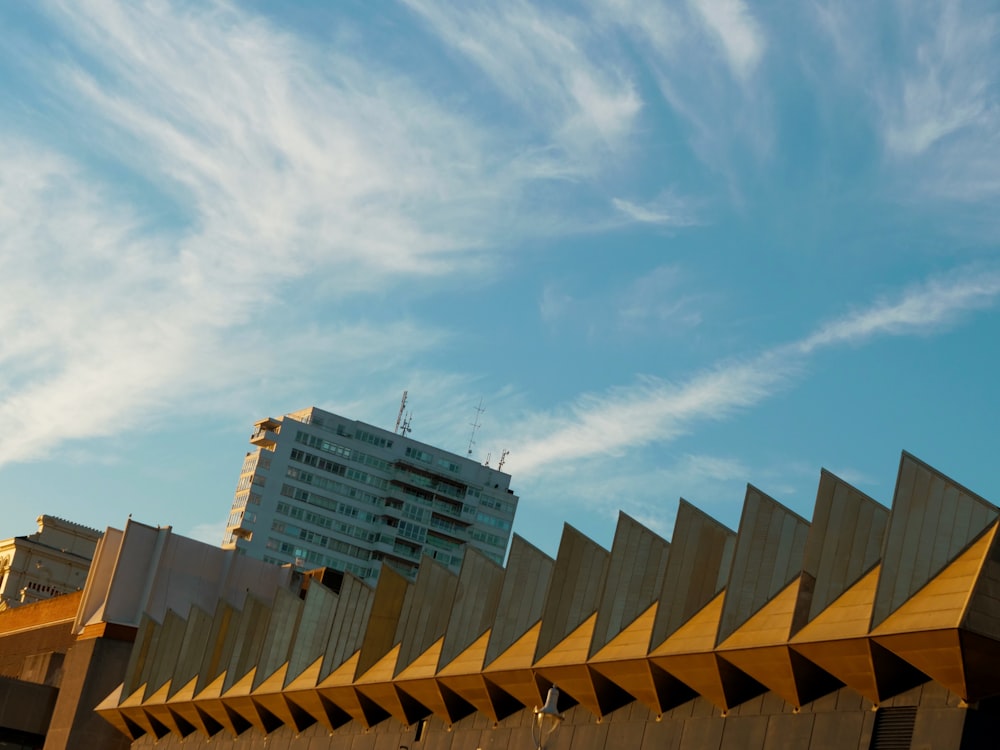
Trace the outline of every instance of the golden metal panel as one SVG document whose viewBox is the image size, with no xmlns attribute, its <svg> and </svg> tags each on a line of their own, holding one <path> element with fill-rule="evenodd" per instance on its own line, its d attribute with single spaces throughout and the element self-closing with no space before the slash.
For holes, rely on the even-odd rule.
<svg viewBox="0 0 1000 750">
<path fill-rule="evenodd" d="M 833 640 L 863 637 L 868 635 L 871 616 L 880 569 L 876 567 L 850 588 L 790 639 L 790 643 L 795 645 Z"/>
<path fill-rule="evenodd" d="M 368 670 L 354 681 L 354 685 L 357 691 L 385 710 L 403 724 L 408 726 L 418 717 L 413 714 L 418 713 L 401 698 L 392 682 L 396 664 L 400 651 L 400 644 L 396 644 L 392 649 Z"/>
<path fill-rule="evenodd" d="M 532 666 L 541 623 L 537 623 L 518 639 L 507 649 L 499 655 L 488 665 L 484 667 L 483 672 L 488 675 L 494 672 L 528 668 Z"/>
<path fill-rule="evenodd" d="M 543 703 L 541 691 L 531 670 L 541 625 L 537 623 L 483 669 L 484 677 L 527 707 Z"/>
<path fill-rule="evenodd" d="M 442 719 L 445 724 L 453 723 L 454 719 L 451 715 L 437 683 L 433 678 L 428 678 L 401 680 L 397 678 L 394 685 L 419 704 L 426 707 L 430 712 Z"/>
<path fill-rule="evenodd" d="M 94 710 L 119 731 L 134 740 L 143 735 L 146 731 L 126 719 L 125 715 L 118 708 L 124 684 L 120 684 L 116 689 L 99 704 Z"/>
<path fill-rule="evenodd" d="M 366 684 L 386 682 L 390 682 L 393 678 L 393 673 L 401 645 L 397 644 L 391 649 L 369 669 L 355 679 L 355 684 Z"/>
<path fill-rule="evenodd" d="M 280 720 L 282 724 L 292 727 L 297 731 L 301 731 L 317 721 L 318 717 L 313 717 L 296 705 L 289 702 L 288 696 L 283 690 L 290 664 L 286 663 L 252 691 L 251 696 L 255 703 Z"/>
<path fill-rule="evenodd" d="M 276 729 L 280 722 L 269 712 L 263 711 L 250 695 L 255 681 L 256 667 L 221 695 L 221 701 L 224 707 L 228 709 L 231 716 L 233 711 L 263 734 L 268 734 Z"/>
<path fill-rule="evenodd" d="M 402 690 L 443 720 L 446 724 L 450 724 L 475 709 L 471 704 L 434 679 L 444 640 L 443 636 L 395 677 L 395 684 Z"/>
<path fill-rule="evenodd" d="M 650 654 L 653 657 L 674 654 L 710 654 L 714 649 L 716 636 L 725 598 L 725 592 L 721 592 Z"/>
<path fill-rule="evenodd" d="M 731 635 L 717 650 L 721 656 L 780 696 L 791 705 L 798 707 L 803 704 L 803 692 L 812 693 L 807 685 L 800 685 L 800 681 L 813 676 L 825 683 L 832 682 L 817 675 L 797 674 L 787 644 L 797 604 L 801 580 L 798 578 Z M 813 671 L 820 672 L 816 666 Z"/>
<path fill-rule="evenodd" d="M 872 635 L 877 636 L 899 633 L 957 628 L 960 624 L 997 530 L 995 525 L 912 597 L 897 608 L 894 612 L 872 631 Z"/>
<path fill-rule="evenodd" d="M 209 719 L 217 725 L 228 730 L 233 736 L 237 736 L 251 726 L 245 719 L 224 705 L 220 698 L 228 674 L 224 672 L 203 689 L 194 697 L 195 705 L 208 719 L 203 719 L 207 727 Z"/>
<path fill-rule="evenodd" d="M 543 693 L 547 691 L 547 687 L 543 691 L 530 667 L 517 670 L 491 671 L 483 675 L 486 680 L 498 687 L 511 696 L 525 707 L 530 707 L 542 705 L 544 701 Z"/>
<path fill-rule="evenodd" d="M 660 714 L 666 709 L 657 689 L 649 663 L 645 658 L 647 654 L 652 631 L 655 621 L 658 604 L 654 603 L 634 621 L 591 658 L 590 663 L 594 670 L 613 682 L 655 712 Z"/>
<path fill-rule="evenodd" d="M 441 652 L 444 639 L 442 635 L 431 646 L 395 677 L 396 681 L 402 681 L 425 678 L 433 678 L 437 671 L 437 667 Z"/>
<path fill-rule="evenodd" d="M 349 715 L 327 698 L 320 694 L 316 688 L 318 684 L 325 657 L 321 656 L 314 661 L 302 674 L 292 680 L 283 692 L 284 697 L 290 702 L 305 711 L 311 716 L 323 724 L 331 732 L 351 720 Z"/>
<path fill-rule="evenodd" d="M 996 507 L 906 452 L 902 456 L 883 553 L 882 566 L 885 575 L 881 576 L 873 610 L 872 627 L 879 625 L 915 595 L 997 519 L 998 511 Z"/>
<path fill-rule="evenodd" d="M 403 725 L 408 726 L 429 715 L 430 711 L 416 700 L 404 693 L 392 682 L 377 681 L 372 683 L 355 685 L 363 706 L 363 699 L 367 699 L 393 717 Z"/>
<path fill-rule="evenodd" d="M 653 663 L 678 679 L 722 710 L 727 711 L 730 707 L 724 688 L 716 655 L 711 652 L 702 652 L 650 657 Z"/>
<path fill-rule="evenodd" d="M 281 692 L 285 682 L 289 664 L 286 662 L 251 691 L 254 695 Z"/>
<path fill-rule="evenodd" d="M 795 706 L 801 705 L 794 677 L 786 646 L 771 646 L 727 651 L 723 654 L 726 659 L 780 696 L 789 704 Z"/>
<path fill-rule="evenodd" d="M 489 716 L 495 721 L 499 721 L 501 717 L 498 713 L 481 673 L 491 633 L 489 629 L 450 662 L 442 667 L 437 676 L 442 685 L 454 692 L 477 709 Z"/>
<path fill-rule="evenodd" d="M 143 733 L 151 734 L 157 737 L 161 736 L 158 732 L 159 728 L 154 726 L 148 714 L 142 709 L 141 705 L 146 685 L 141 685 L 126 698 L 121 702 L 118 708 L 119 714 L 129 720 L 136 727 L 140 728 Z"/>
<path fill-rule="evenodd" d="M 879 703 L 880 698 L 870 651 L 868 638 L 846 638 L 828 641 L 805 643 L 796 643 L 792 648 L 873 703 Z"/>
<path fill-rule="evenodd" d="M 601 696 L 594 679 L 585 663 L 589 652 L 597 616 L 596 612 L 545 655 L 535 666 L 535 671 L 547 680 L 556 685 L 594 715 L 599 717 L 605 715 L 613 705 L 619 706 L 630 701 L 632 696 L 627 697 L 615 694 L 622 692 L 620 687 L 605 685 Z M 599 676 L 598 680 L 607 680 Z"/>
<path fill-rule="evenodd" d="M 372 726 L 380 720 L 379 715 L 373 713 L 367 699 L 363 702 L 353 686 L 354 674 L 359 663 L 360 651 L 356 651 L 353 655 L 334 671 L 315 688 L 318 694 L 326 698 L 340 710 L 346 713 L 365 728 Z"/>
<path fill-rule="evenodd" d="M 483 668 L 486 651 L 492 631 L 488 630 L 450 662 L 442 666 L 438 673 L 439 677 L 456 675 L 479 674 Z"/>
<path fill-rule="evenodd" d="M 569 665 L 581 665 L 586 662 L 597 616 L 596 611 L 540 659 L 535 664 L 536 668 Z"/>
<path fill-rule="evenodd" d="M 602 708 L 589 672 L 585 664 L 579 664 L 571 666 L 560 666 L 541 669 L 537 671 L 543 678 L 554 685 L 558 686 L 559 690 L 573 699 L 594 716 L 600 717 L 607 713 Z"/>
<path fill-rule="evenodd" d="M 466 674 L 443 677 L 439 676 L 438 680 L 445 687 L 473 706 L 480 712 L 488 716 L 495 722 L 501 720 L 507 713 L 499 709 L 484 678 L 478 672 L 474 674 Z M 521 704 L 517 703 L 516 710 L 522 708 Z M 516 700 L 511 697 L 511 701 Z"/>
<path fill-rule="evenodd" d="M 645 658 L 639 659 L 618 660 L 596 663 L 591 665 L 594 670 L 620 687 L 656 713 L 662 713 L 666 708 L 660 698 L 651 671 L 649 662 Z"/>
<path fill-rule="evenodd" d="M 967 701 L 970 694 L 966 685 L 961 646 L 957 629 L 886 635 L 875 637 L 875 641 L 913 666 Z"/>
<path fill-rule="evenodd" d="M 200 676 L 196 676 L 167 698 L 167 705 L 177 714 L 206 736 L 210 737 L 218 731 L 218 725 L 213 721 L 206 721 L 207 718 L 203 712 L 199 710 L 194 702 L 194 698 Z"/>
<path fill-rule="evenodd" d="M 611 553 L 607 566 L 606 578 L 597 609 L 597 618 L 589 656 L 594 655 L 623 631 L 654 603 L 662 591 L 670 544 L 664 539 L 623 512 L 619 512 Z"/>
<path fill-rule="evenodd" d="M 633 659 L 645 657 L 648 652 L 651 635 L 659 602 L 655 602 L 641 614 L 589 660 L 593 664 L 600 662 L 612 662 L 627 659 Z"/>
<path fill-rule="evenodd" d="M 170 709 L 166 702 L 170 691 L 170 680 L 144 701 L 143 707 L 150 716 L 178 737 L 184 737 L 192 733 L 196 728 L 195 726 Z"/>
<path fill-rule="evenodd" d="M 324 658 L 322 655 L 317 658 L 299 675 L 292 678 L 285 687 L 285 692 L 294 692 L 313 688 L 318 684 Z"/>
<path fill-rule="evenodd" d="M 726 588 L 727 593 L 720 618 L 717 643 L 724 641 L 796 578 L 802 570 L 806 540 L 809 528 L 808 522 L 755 487 L 748 484 L 738 532 L 733 560 Z"/>
<path fill-rule="evenodd" d="M 743 649 L 787 643 L 796 604 L 801 579 L 797 578 L 742 625 L 728 638 L 717 647 L 721 653 L 731 649 Z M 728 659 L 729 653 L 724 654 Z"/>
</svg>

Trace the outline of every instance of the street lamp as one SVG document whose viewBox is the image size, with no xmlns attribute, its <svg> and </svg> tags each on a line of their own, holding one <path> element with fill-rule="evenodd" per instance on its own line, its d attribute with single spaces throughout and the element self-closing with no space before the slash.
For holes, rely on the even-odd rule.
<svg viewBox="0 0 1000 750">
<path fill-rule="evenodd" d="M 541 708 L 535 707 L 532 725 L 532 737 L 534 741 L 536 750 L 543 750 L 545 741 L 558 729 L 564 717 L 559 712 L 557 706 L 560 692 L 554 684 L 548 691 L 545 703 Z"/>
</svg>

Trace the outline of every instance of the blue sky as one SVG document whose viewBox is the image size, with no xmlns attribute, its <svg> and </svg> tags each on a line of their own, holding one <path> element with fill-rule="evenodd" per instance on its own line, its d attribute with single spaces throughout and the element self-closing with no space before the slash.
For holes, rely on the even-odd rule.
<svg viewBox="0 0 1000 750">
<path fill-rule="evenodd" d="M 43 511 L 103 528 L 133 518 L 218 543 L 254 420 L 314 405 L 392 428 L 402 391 L 409 390 L 414 437 L 464 453 L 480 398 L 485 406 L 474 450 L 480 460 L 510 450 L 505 466 L 522 501 L 514 530 L 552 554 L 565 520 L 608 547 L 620 509 L 669 537 L 679 496 L 736 527 L 747 481 L 809 518 L 822 466 L 888 505 L 904 448 L 996 503 L 1000 284 L 1000 13 L 992 2 L 806 2 L 777 6 L 740 0 L 512 2 L 125 3 L 67 0 L 0 7 L 0 280 L 0 537 L 29 533 Z"/>
</svg>

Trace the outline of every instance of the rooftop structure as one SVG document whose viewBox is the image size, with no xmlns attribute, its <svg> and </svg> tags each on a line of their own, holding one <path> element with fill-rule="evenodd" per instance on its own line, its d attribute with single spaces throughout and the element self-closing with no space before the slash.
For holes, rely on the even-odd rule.
<svg viewBox="0 0 1000 750">
<path fill-rule="evenodd" d="M 503 563 L 518 499 L 510 489 L 510 475 L 464 457 L 389 431 L 312 407 L 277 418 L 259 419 L 249 440 L 254 447 L 245 457 L 227 525 L 223 546 L 275 564 L 292 564 L 301 569 L 325 567 L 350 573 L 364 580 L 374 581 L 385 564 L 412 579 L 424 555 L 455 571 L 459 570 L 466 547 L 475 547 L 497 564 Z"/>
</svg>

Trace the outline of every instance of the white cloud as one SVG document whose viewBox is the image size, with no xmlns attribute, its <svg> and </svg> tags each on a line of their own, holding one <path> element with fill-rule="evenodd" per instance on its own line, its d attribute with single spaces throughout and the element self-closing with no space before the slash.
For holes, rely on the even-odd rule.
<svg viewBox="0 0 1000 750">
<path fill-rule="evenodd" d="M 650 328 L 655 331 L 673 333 L 689 330 L 701 323 L 701 312 L 696 305 L 699 296 L 686 291 L 683 272 L 676 265 L 664 265 L 653 269 L 648 273 L 632 282 L 619 296 L 616 323 L 619 329 L 632 331 Z"/>
<path fill-rule="evenodd" d="M 517 445 L 517 457 L 510 462 L 519 475 L 531 474 L 544 467 L 601 454 L 618 454 L 625 449 L 655 442 L 668 442 L 685 433 L 697 420 L 722 419 L 735 411 L 755 404 L 780 387 L 789 375 L 788 368 L 779 368 L 769 354 L 754 361 L 723 366 L 696 376 L 681 384 L 673 384 L 651 377 L 643 378 L 637 385 L 616 388 L 603 395 L 592 394 L 581 397 L 564 414 L 526 420 L 525 438 L 512 443 Z"/>
<path fill-rule="evenodd" d="M 682 201 L 675 200 L 670 196 L 665 196 L 653 202 L 643 205 L 619 198 L 612 199 L 612 205 L 623 214 L 635 222 L 667 226 L 689 226 L 695 223 L 689 210 Z"/>
<path fill-rule="evenodd" d="M 0 463 L 38 458 L 62 443 L 156 424 L 179 402 L 221 409 L 281 381 L 287 392 L 307 392 L 324 371 L 365 373 L 373 392 L 397 388 L 400 364 L 440 342 L 444 333 L 414 322 L 380 323 L 351 307 L 365 292 L 387 289 L 407 277 L 477 272 L 497 259 L 488 249 L 515 236 L 572 230 L 566 217 L 555 220 L 538 201 L 524 202 L 533 184 L 566 175 L 567 161 L 453 110 L 423 91 L 419 83 L 381 66 L 379 61 L 319 49 L 234 6 L 134 5 L 95 0 L 46 5 L 68 53 L 55 58 L 39 54 L 35 74 L 48 100 L 74 124 L 83 156 L 73 160 L 31 136 L 4 133 L 0 149 L 0 274 L 8 291 L 0 300 L 0 414 L 10 428 L 0 440 Z M 626 76 L 590 65 L 576 43 L 582 27 L 562 31 L 524 8 L 516 21 L 527 45 L 506 86 L 537 61 L 550 67 L 554 79 L 540 82 L 540 95 L 560 93 L 558 130 L 585 133 L 588 140 L 621 139 L 640 103 Z M 352 323 L 320 326 L 304 312 L 304 300 L 328 314 L 350 309 Z M 305 352 L 313 364 L 305 373 L 282 365 Z M 104 166 L 129 176 L 129 188 L 115 187 Z M 327 278 L 335 280 L 322 301 L 314 296 Z"/>
<path fill-rule="evenodd" d="M 766 49 L 766 42 L 761 28 L 743 0 L 689 0 L 689 4 L 693 7 L 706 27 L 715 35 L 721 44 L 731 69 L 736 77 L 743 79 L 753 74 Z"/>
<path fill-rule="evenodd" d="M 992 202 L 1000 192 L 1000 77 L 1000 14 L 995 3 L 981 0 L 911 0 L 891 4 L 853 3 L 817 3 L 815 8 L 819 26 L 831 39 L 843 73 L 842 85 L 862 91 L 872 102 L 874 124 L 889 156 L 887 167 L 904 193 L 976 203 L 985 201 L 987 211 L 994 214 Z M 883 29 L 893 29 L 892 57 L 888 59 Z M 824 73 L 824 81 L 830 80 L 832 71 Z"/>
<path fill-rule="evenodd" d="M 563 318 L 574 308 L 575 302 L 573 297 L 561 291 L 555 286 L 550 284 L 544 287 L 539 304 L 539 313 L 542 320 L 547 323 L 553 323 Z"/>
<path fill-rule="evenodd" d="M 978 12 L 965 14 L 960 2 L 917 3 L 906 11 L 917 11 L 930 24 L 912 24 L 909 42 L 913 47 L 914 61 L 904 70 L 897 91 L 886 93 L 887 124 L 885 136 L 888 147 L 906 157 L 921 154 L 946 137 L 963 129 L 983 125 L 996 127 L 998 115 L 996 111 L 998 74 L 995 65 L 1000 59 L 996 49 L 997 16 Z"/>
<path fill-rule="evenodd" d="M 963 312 L 994 307 L 1000 294 L 1000 272 L 982 269 L 966 269 L 931 280 L 904 293 L 897 301 L 881 300 L 868 307 L 824 325 L 802 339 L 766 350 L 754 358 L 739 362 L 725 363 L 696 375 L 681 383 L 671 383 L 648 376 L 634 385 L 614 388 L 602 394 L 584 394 L 561 412 L 521 416 L 518 427 L 511 430 L 518 438 L 507 442 L 517 448 L 510 464 L 518 476 L 531 477 L 542 471 L 572 471 L 577 462 L 658 443 L 669 443 L 692 430 L 700 422 L 724 419 L 741 410 L 751 408 L 795 381 L 811 353 L 833 345 L 861 344 L 878 335 L 916 335 L 934 332 L 955 322 Z"/>
<path fill-rule="evenodd" d="M 517 0 L 499 5 L 485 2 L 449 3 L 432 0 L 406 0 L 408 6 L 420 14 L 444 42 L 474 62 L 506 97 L 519 105 L 550 139 L 570 156 L 567 171 L 590 171 L 595 149 L 619 149 L 631 132 L 642 103 L 634 84 L 624 70 L 606 62 L 610 52 L 595 28 L 583 20 Z M 592 51 L 599 49 L 603 62 L 594 61 Z"/>
<path fill-rule="evenodd" d="M 819 348 L 839 344 L 860 344 L 877 335 L 906 335 L 931 333 L 955 321 L 962 313 L 994 306 L 1000 293 L 1000 273 L 987 269 L 973 271 L 965 270 L 950 277 L 934 279 L 906 291 L 899 299 L 880 301 L 869 307 L 826 324 L 794 346 L 805 355 Z"/>
</svg>

